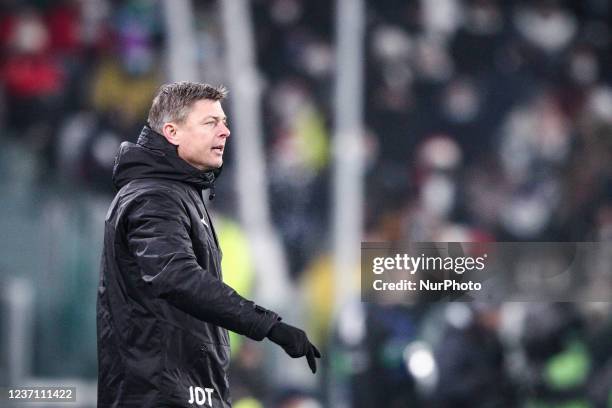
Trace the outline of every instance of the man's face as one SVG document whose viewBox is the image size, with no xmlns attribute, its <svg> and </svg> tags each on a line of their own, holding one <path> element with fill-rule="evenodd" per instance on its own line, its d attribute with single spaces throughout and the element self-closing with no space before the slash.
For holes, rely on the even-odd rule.
<svg viewBox="0 0 612 408">
<path fill-rule="evenodd" d="M 193 104 L 190 112 L 183 123 L 176 124 L 176 139 L 178 143 L 178 156 L 193 166 L 201 170 L 207 170 L 219 168 L 223 162 L 223 154 L 226 141 L 230 134 L 227 124 L 227 119 L 219 101 L 208 100 L 207 99 L 198 101 Z"/>
</svg>

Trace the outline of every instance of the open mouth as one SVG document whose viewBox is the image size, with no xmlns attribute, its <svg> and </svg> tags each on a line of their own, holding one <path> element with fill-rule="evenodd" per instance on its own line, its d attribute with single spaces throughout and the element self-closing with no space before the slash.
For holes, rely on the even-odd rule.
<svg viewBox="0 0 612 408">
<path fill-rule="evenodd" d="M 225 146 L 221 145 L 219 146 L 215 146 L 211 149 L 214 150 L 216 150 L 220 152 L 221 153 L 223 153 L 224 147 Z"/>
</svg>

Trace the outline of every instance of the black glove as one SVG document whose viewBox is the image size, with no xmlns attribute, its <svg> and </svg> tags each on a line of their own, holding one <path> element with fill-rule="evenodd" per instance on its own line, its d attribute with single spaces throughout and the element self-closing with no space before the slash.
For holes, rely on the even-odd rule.
<svg viewBox="0 0 612 408">
<path fill-rule="evenodd" d="M 270 340 L 279 345 L 284 349 L 287 354 L 294 358 L 306 356 L 310 369 L 314 374 L 316 371 L 316 362 L 315 357 L 320 359 L 321 355 L 317 348 L 309 341 L 304 331 L 295 327 L 286 324 L 282 322 L 278 322 L 272 327 L 267 336 Z"/>
</svg>

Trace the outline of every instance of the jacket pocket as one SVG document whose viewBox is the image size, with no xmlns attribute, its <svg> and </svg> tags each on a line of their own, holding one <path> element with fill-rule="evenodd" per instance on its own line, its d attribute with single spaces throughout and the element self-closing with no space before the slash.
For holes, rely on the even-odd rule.
<svg viewBox="0 0 612 408">
<path fill-rule="evenodd" d="M 168 396 L 168 403 L 175 405 L 191 407 L 229 407 L 230 402 L 229 386 L 227 374 L 229 366 L 229 347 L 208 342 L 185 330 L 173 326 L 167 328 L 166 332 L 164 352 L 164 366 L 162 372 L 162 393 Z"/>
</svg>

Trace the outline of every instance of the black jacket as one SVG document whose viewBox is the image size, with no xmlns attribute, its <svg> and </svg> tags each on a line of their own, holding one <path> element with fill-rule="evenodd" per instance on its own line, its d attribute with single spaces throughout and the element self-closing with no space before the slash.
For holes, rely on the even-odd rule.
<svg viewBox="0 0 612 408">
<path fill-rule="evenodd" d="M 219 172 L 197 170 L 179 157 L 175 148 L 161 135 L 145 126 L 136 144 L 123 142 L 116 159 L 113 180 L 119 190 L 107 213 L 97 306 L 98 360 L 98 407 L 174 407 L 199 406 L 189 403 L 193 391 L 202 405 L 218 408 L 231 406 L 227 373 L 230 354 L 227 329 L 260 341 L 280 318 L 275 314 L 238 295 L 233 289 L 222 282 L 221 255 L 214 229 L 201 196 L 202 190 L 210 188 Z"/>
</svg>

